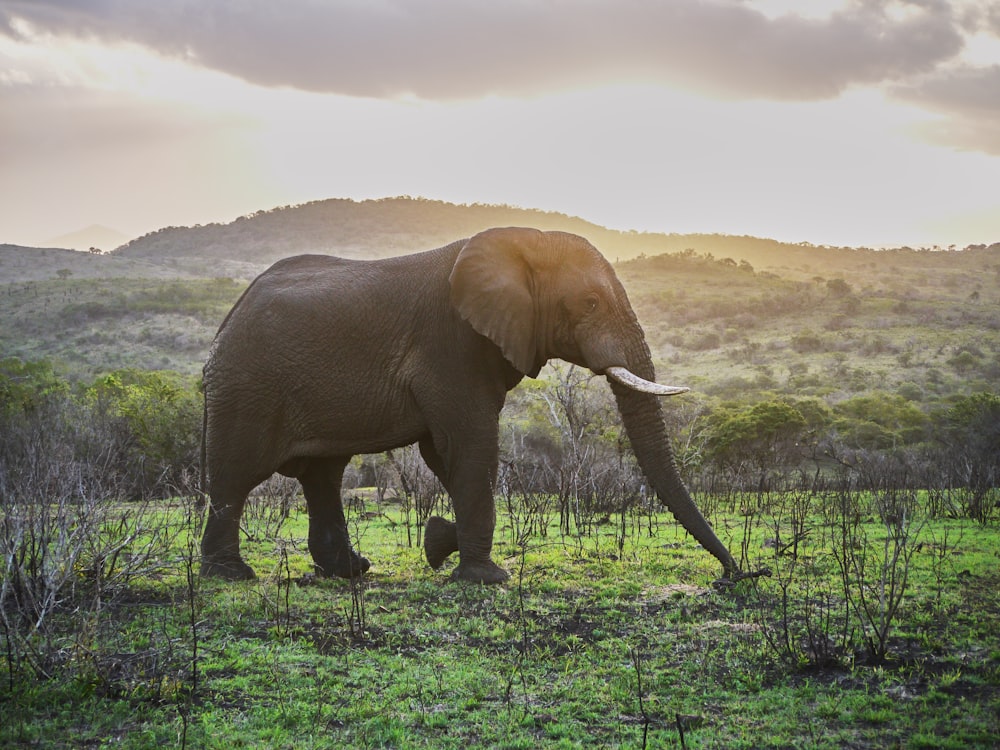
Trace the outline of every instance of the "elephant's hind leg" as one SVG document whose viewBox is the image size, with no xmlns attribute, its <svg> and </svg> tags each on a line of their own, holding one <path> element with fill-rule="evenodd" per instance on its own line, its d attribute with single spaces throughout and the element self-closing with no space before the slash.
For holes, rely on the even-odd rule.
<svg viewBox="0 0 1000 750">
<path fill-rule="evenodd" d="M 309 518 L 309 548 L 318 575 L 332 577 L 353 578 L 369 570 L 370 562 L 352 549 L 341 498 L 341 485 L 343 474 L 350 457 L 310 458 L 299 477 L 307 503 Z"/>
<path fill-rule="evenodd" d="M 220 482 L 213 482 L 210 506 L 201 543 L 202 556 L 201 567 L 201 575 L 232 580 L 250 580 L 256 577 L 254 571 L 242 558 L 240 552 L 239 523 L 249 490 L 235 487 L 223 487 Z"/>
</svg>

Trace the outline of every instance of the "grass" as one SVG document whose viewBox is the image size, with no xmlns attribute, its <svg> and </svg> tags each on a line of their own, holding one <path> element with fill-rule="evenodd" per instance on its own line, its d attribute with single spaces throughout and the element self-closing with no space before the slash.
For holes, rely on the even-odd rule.
<svg viewBox="0 0 1000 750">
<path fill-rule="evenodd" d="M 795 642 L 796 662 L 776 643 L 787 629 L 797 637 L 822 622 L 821 591 L 831 592 L 829 637 L 839 637 L 842 605 L 820 514 L 810 517 L 816 535 L 801 545 L 795 563 L 764 544 L 782 518 L 779 498 L 768 498 L 753 519 L 720 511 L 714 522 L 735 550 L 745 543 L 754 564 L 773 564 L 776 576 L 721 591 L 710 586 L 717 564 L 663 516 L 639 519 L 633 514 L 600 526 L 588 537 L 561 536 L 554 518 L 546 536 L 521 537 L 521 519 L 501 514 L 495 555 L 513 575 L 508 586 L 488 587 L 453 584 L 426 566 L 418 549 L 408 547 L 402 513 L 388 505 L 353 514 L 358 546 L 375 564 L 361 582 L 315 579 L 305 547 L 306 515 L 298 504 L 282 525 L 253 516 L 244 550 L 260 577 L 254 582 L 232 583 L 189 577 L 196 563 L 188 537 L 197 530 L 178 506 L 175 521 L 188 524 L 161 571 L 133 582 L 106 604 L 63 610 L 49 638 L 53 647 L 47 678 L 10 659 L 8 632 L 0 677 L 0 746 L 376 747 L 725 747 L 991 747 L 1000 732 L 1000 576 L 997 572 L 998 529 L 965 521 L 929 518 L 919 530 L 907 588 L 884 662 L 870 663 L 854 635 L 832 660 L 813 659 Z M 779 604 L 785 580 L 794 605 L 784 614 Z M 864 525 L 874 539 L 884 526 L 871 518 Z"/>
</svg>

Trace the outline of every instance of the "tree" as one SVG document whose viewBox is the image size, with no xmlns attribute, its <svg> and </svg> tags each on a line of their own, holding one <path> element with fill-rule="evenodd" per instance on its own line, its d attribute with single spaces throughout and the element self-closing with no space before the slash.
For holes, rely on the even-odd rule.
<svg viewBox="0 0 1000 750">
<path fill-rule="evenodd" d="M 753 468 L 763 475 L 770 470 L 786 468 L 801 458 L 797 445 L 808 425 L 800 410 L 785 401 L 771 400 L 757 403 L 750 406 L 730 405 L 717 410 L 709 417 L 709 434 L 706 446 L 709 457 L 720 466 L 736 469 L 745 466 Z"/>
<path fill-rule="evenodd" d="M 0 415 L 19 415 L 31 412 L 36 410 L 54 396 L 65 396 L 69 391 L 69 385 L 56 375 L 51 362 L 45 360 L 27 362 L 15 357 L 0 359 Z"/>
<path fill-rule="evenodd" d="M 945 431 L 947 436 L 964 444 L 971 440 L 993 454 L 1000 454 L 1000 395 L 989 392 L 982 392 L 968 396 L 959 397 L 945 415 Z"/>
<path fill-rule="evenodd" d="M 924 436 L 927 419 L 921 410 L 901 395 L 882 392 L 874 392 L 847 399 L 835 407 L 838 418 L 835 425 L 841 439 L 848 447 L 866 449 L 886 449 L 917 442 Z"/>
<path fill-rule="evenodd" d="M 827 280 L 826 285 L 828 290 L 831 295 L 836 298 L 842 298 L 846 297 L 852 293 L 852 288 L 844 279 L 838 278 Z"/>
<path fill-rule="evenodd" d="M 985 500 L 1000 484 L 1000 395 L 989 392 L 983 392 L 959 398 L 935 423 L 940 427 L 937 435 L 944 446 L 944 460 L 954 479 L 972 491 L 973 497 L 971 510 L 978 519 L 985 520 L 989 516 L 990 506 Z"/>
<path fill-rule="evenodd" d="M 175 492 L 189 482 L 198 465 L 200 448 L 202 416 L 202 397 L 193 380 L 172 372 L 122 369 L 101 377 L 86 391 L 85 398 L 91 406 L 95 417 L 108 419 L 121 441 L 121 458 L 118 470 L 132 479 L 130 494 L 134 497 L 164 496 Z"/>
</svg>

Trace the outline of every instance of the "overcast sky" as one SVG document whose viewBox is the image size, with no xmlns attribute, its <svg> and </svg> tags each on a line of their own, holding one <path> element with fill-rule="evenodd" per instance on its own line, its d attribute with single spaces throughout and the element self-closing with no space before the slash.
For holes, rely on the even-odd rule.
<svg viewBox="0 0 1000 750">
<path fill-rule="evenodd" d="M 96 223 L 136 236 L 165 226 L 227 221 L 252 211 L 332 197 L 421 196 L 459 202 L 504 203 L 569 213 L 615 228 L 670 232 L 720 232 L 835 245 L 958 245 L 1000 242 L 1000 1 L 910 0 L 0 0 L 0 242 L 34 244 Z"/>
</svg>

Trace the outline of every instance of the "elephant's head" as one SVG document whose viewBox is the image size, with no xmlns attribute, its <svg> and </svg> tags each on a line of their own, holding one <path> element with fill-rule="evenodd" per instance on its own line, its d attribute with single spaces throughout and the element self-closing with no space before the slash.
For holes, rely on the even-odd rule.
<svg viewBox="0 0 1000 750">
<path fill-rule="evenodd" d="M 681 393 L 688 389 L 657 385 L 649 348 L 624 289 L 607 260 L 584 238 L 568 233 L 509 228 L 487 230 L 470 239 L 460 253 L 451 274 L 451 295 L 454 306 L 476 331 L 492 340 L 516 369 L 533 378 L 549 358 L 560 358 L 608 377 L 639 465 L 662 501 L 689 533 L 722 563 L 725 577 L 740 577 L 738 565 L 694 503 L 678 472 L 657 395 Z"/>
</svg>

